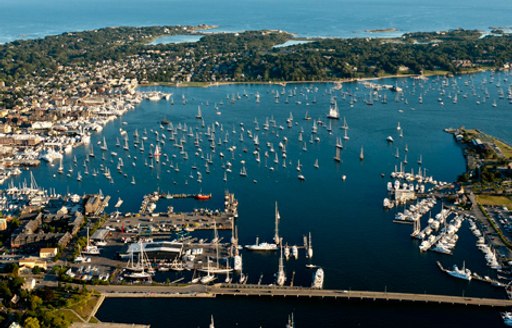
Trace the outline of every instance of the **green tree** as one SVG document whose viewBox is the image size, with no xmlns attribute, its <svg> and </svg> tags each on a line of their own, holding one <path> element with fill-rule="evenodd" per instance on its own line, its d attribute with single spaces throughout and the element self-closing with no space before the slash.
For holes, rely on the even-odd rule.
<svg viewBox="0 0 512 328">
<path fill-rule="evenodd" d="M 24 322 L 23 326 L 26 328 L 40 328 L 40 324 L 38 319 L 34 317 L 27 317 Z"/>
</svg>

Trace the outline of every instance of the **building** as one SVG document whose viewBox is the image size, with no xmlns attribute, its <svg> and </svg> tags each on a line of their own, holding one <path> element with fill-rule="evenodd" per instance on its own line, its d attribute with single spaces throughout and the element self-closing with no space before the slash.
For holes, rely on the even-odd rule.
<svg viewBox="0 0 512 328">
<path fill-rule="evenodd" d="M 24 290 L 31 291 L 35 288 L 36 284 L 36 280 L 33 278 L 27 278 L 21 287 Z"/>
<path fill-rule="evenodd" d="M 41 248 L 39 252 L 39 256 L 41 259 L 54 258 L 57 254 L 58 253 L 58 249 L 54 247 L 52 248 Z"/>
<path fill-rule="evenodd" d="M 3 231 L 7 229 L 7 220 L 4 218 L 0 218 L 0 231 Z"/>
<path fill-rule="evenodd" d="M 38 258 L 34 257 L 28 257 L 30 258 L 26 258 L 20 259 L 19 264 L 19 268 L 23 267 L 32 269 L 36 267 L 40 267 L 42 269 L 46 270 L 47 268 L 47 262 Z"/>
</svg>

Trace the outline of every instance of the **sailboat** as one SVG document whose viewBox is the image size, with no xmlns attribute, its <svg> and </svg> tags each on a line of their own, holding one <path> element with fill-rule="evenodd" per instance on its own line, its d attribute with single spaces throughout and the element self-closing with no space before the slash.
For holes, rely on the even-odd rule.
<svg viewBox="0 0 512 328">
<path fill-rule="evenodd" d="M 282 286 L 285 284 L 286 280 L 286 275 L 284 271 L 283 256 L 283 249 L 281 244 L 281 251 L 280 255 L 278 271 L 277 275 L 276 282 L 278 286 Z"/>
<path fill-rule="evenodd" d="M 103 143 L 101 147 L 99 148 L 103 151 L 107 151 L 108 149 L 105 137 L 103 139 Z"/>
<path fill-rule="evenodd" d="M 316 159 L 314 165 L 314 166 L 317 170 L 319 167 L 318 159 Z"/>
<path fill-rule="evenodd" d="M 275 205 L 275 231 L 274 240 L 275 244 L 279 245 L 281 241 L 279 235 L 279 228 L 280 214 L 278 208 L 278 204 L 276 200 Z"/>
<path fill-rule="evenodd" d="M 201 283 L 203 284 L 207 284 L 215 280 L 216 278 L 216 276 L 211 274 L 210 269 L 210 260 L 208 256 L 207 261 L 207 275 L 203 276 L 200 280 Z"/>
<path fill-rule="evenodd" d="M 342 129 L 344 130 L 348 130 L 349 127 L 346 121 L 346 119 L 344 116 L 343 120 Z"/>
<path fill-rule="evenodd" d="M 63 160 L 61 157 L 60 160 L 58 171 L 60 174 L 63 174 L 64 169 L 63 166 Z"/>
<path fill-rule="evenodd" d="M 336 147 L 336 151 L 335 153 L 334 160 L 337 162 L 341 162 L 341 152 L 340 148 Z"/>
<path fill-rule="evenodd" d="M 89 228 L 87 228 L 87 244 L 82 251 L 83 254 L 90 255 L 99 255 L 100 253 L 100 251 L 98 247 L 90 244 L 89 232 Z"/>
<path fill-rule="evenodd" d="M 311 233 L 309 233 L 309 238 L 307 250 L 307 257 L 311 259 L 313 257 L 313 253 L 312 242 Z"/>
<path fill-rule="evenodd" d="M 363 146 L 361 146 L 360 155 L 359 157 L 361 161 L 364 160 L 364 150 Z"/>
<path fill-rule="evenodd" d="M 91 148 L 89 153 L 89 157 L 95 157 L 94 150 L 92 145 L 91 143 Z"/>
<path fill-rule="evenodd" d="M 294 320 L 294 316 L 293 313 L 288 317 L 288 321 L 286 327 L 287 328 L 295 328 Z"/>
<path fill-rule="evenodd" d="M 198 110 L 196 115 L 195 118 L 198 119 L 202 119 L 202 115 L 201 108 L 202 107 L 198 106 Z"/>
<path fill-rule="evenodd" d="M 134 261 L 133 254 L 133 248 L 131 248 L 131 256 L 126 268 L 128 272 L 124 276 L 133 279 L 147 279 L 151 277 L 151 273 L 145 268 L 150 266 L 149 262 L 146 257 L 144 250 L 144 246 L 141 239 L 139 242 L 139 247 L 138 258 L 137 262 Z"/>
<path fill-rule="evenodd" d="M 245 162 L 243 160 L 242 162 L 242 167 L 240 171 L 240 176 L 245 177 L 247 176 L 247 174 L 245 166 Z"/>
</svg>

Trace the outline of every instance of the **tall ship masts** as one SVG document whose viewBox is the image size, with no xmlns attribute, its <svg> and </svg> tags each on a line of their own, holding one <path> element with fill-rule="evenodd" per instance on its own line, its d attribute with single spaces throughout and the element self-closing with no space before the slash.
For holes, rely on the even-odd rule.
<svg viewBox="0 0 512 328">
<path fill-rule="evenodd" d="M 274 241 L 278 246 L 280 243 L 279 231 L 279 227 L 280 215 L 278 209 L 278 204 L 276 200 L 275 205 L 275 232 Z"/>
</svg>

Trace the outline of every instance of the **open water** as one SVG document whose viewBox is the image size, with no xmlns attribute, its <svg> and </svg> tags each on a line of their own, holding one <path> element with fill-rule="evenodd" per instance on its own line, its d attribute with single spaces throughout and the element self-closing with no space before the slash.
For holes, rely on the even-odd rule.
<svg viewBox="0 0 512 328">
<path fill-rule="evenodd" d="M 339 37 L 400 35 L 405 32 L 420 31 L 434 31 L 458 28 L 482 29 L 487 30 L 492 26 L 511 28 L 510 13 L 512 9 L 512 3 L 507 0 L 495 0 L 491 2 L 480 0 L 432 0 L 428 1 L 418 0 L 322 0 L 318 1 L 304 0 L 246 0 L 242 1 L 230 0 L 197 0 L 193 1 L 181 0 L 71 0 L 1 0 L 0 5 L 0 42 L 7 42 L 22 38 L 34 38 L 71 31 L 84 30 L 109 26 L 178 25 L 210 24 L 219 26 L 220 31 L 235 31 L 261 29 L 281 29 L 303 36 L 324 36 Z M 384 29 L 395 28 L 397 32 L 372 34 L 364 32 L 369 29 Z"/>
</svg>

